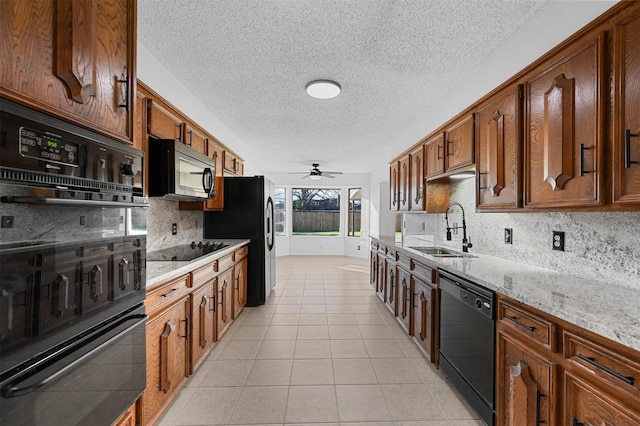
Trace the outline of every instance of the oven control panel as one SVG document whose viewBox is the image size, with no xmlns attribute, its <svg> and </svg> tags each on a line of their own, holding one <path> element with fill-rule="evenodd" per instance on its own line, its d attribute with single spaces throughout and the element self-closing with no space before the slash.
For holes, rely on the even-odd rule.
<svg viewBox="0 0 640 426">
<path fill-rule="evenodd" d="M 78 167 L 79 161 L 79 152 L 80 144 L 69 142 L 62 140 L 61 136 L 48 132 L 39 131 L 25 127 L 20 127 L 19 132 L 19 146 L 20 154 L 24 157 L 28 157 L 74 167 Z"/>
</svg>

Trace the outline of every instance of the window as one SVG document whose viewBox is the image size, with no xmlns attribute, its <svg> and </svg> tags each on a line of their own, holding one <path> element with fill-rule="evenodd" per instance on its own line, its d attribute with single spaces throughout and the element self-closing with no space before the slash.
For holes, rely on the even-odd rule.
<svg viewBox="0 0 640 426">
<path fill-rule="evenodd" d="M 293 235 L 334 236 L 340 236 L 340 189 L 292 188 L 292 223 Z"/>
<path fill-rule="evenodd" d="M 359 237 L 361 229 L 361 188 L 350 188 L 349 193 L 348 224 L 348 236 L 355 236 Z"/>
<path fill-rule="evenodd" d="M 286 189 L 282 187 L 275 187 L 274 208 L 275 212 L 274 225 L 275 235 L 280 235 L 278 236 L 286 235 Z"/>
</svg>

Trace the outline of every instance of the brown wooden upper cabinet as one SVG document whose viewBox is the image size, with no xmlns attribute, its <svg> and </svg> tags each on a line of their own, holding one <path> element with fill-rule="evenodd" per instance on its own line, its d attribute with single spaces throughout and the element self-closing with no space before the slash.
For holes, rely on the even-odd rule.
<svg viewBox="0 0 640 426">
<path fill-rule="evenodd" d="M 208 143 L 208 137 L 202 132 L 189 123 L 185 123 L 184 127 L 185 129 L 185 133 L 183 137 L 184 144 L 188 145 L 200 153 L 207 155 Z"/>
<path fill-rule="evenodd" d="M 390 210 L 395 211 L 399 210 L 400 201 L 399 180 L 399 161 L 395 161 L 390 163 Z"/>
<path fill-rule="evenodd" d="M 159 102 L 149 99 L 147 101 L 147 132 L 149 135 L 159 139 L 173 139 L 179 141 L 183 141 L 182 136 L 183 123 L 181 118 L 175 113 Z"/>
<path fill-rule="evenodd" d="M 600 33 L 580 40 L 539 65 L 525 84 L 526 113 L 525 118 L 525 207 L 536 208 L 559 207 L 581 207 L 596 206 L 603 203 L 603 145 L 602 141 L 604 109 L 603 104 L 603 93 L 605 85 L 603 68 L 604 34 Z"/>
<path fill-rule="evenodd" d="M 473 115 L 470 115 L 457 122 L 452 126 L 445 130 L 445 148 L 444 150 L 445 172 L 447 172 L 473 165 L 475 160 L 474 153 L 474 122 Z"/>
<path fill-rule="evenodd" d="M 410 210 L 410 204 L 411 204 L 409 192 L 409 155 L 407 154 L 399 159 L 398 166 L 398 178 L 399 176 L 398 185 L 399 198 L 398 201 L 398 209 L 401 211 L 406 211 Z"/>
<path fill-rule="evenodd" d="M 244 165 L 240 159 L 236 155 L 229 151 L 225 151 L 223 156 L 224 158 L 224 171 L 233 175 L 238 176 L 242 176 L 244 171 L 243 170 Z"/>
<path fill-rule="evenodd" d="M 425 142 L 426 170 L 426 176 L 427 178 L 443 174 L 445 170 L 445 165 L 444 158 L 445 154 L 444 150 L 445 144 L 444 134 L 439 134 Z"/>
<path fill-rule="evenodd" d="M 521 207 L 520 197 L 521 189 L 520 169 L 521 165 L 521 102 L 522 86 L 511 86 L 493 96 L 481 105 L 475 114 L 476 130 L 476 182 L 477 186 L 476 203 L 478 209 L 504 209 Z"/>
<path fill-rule="evenodd" d="M 613 201 L 620 204 L 633 203 L 640 203 L 640 53 L 640 11 L 636 8 L 635 12 L 622 18 L 614 27 L 614 79 L 615 83 L 614 94 L 613 171 Z"/>
<path fill-rule="evenodd" d="M 89 1 L 51 0 L 1 0 L 0 5 L 0 54 L 3 63 L 0 75 L 0 95 L 97 131 L 132 145 L 134 137 L 133 94 L 135 89 L 136 27 L 136 2 L 132 0 Z"/>
<path fill-rule="evenodd" d="M 408 183 L 409 211 L 425 211 L 425 206 L 424 198 L 425 194 L 425 175 L 424 152 L 425 149 L 423 145 L 420 145 L 409 153 L 409 176 Z"/>
</svg>

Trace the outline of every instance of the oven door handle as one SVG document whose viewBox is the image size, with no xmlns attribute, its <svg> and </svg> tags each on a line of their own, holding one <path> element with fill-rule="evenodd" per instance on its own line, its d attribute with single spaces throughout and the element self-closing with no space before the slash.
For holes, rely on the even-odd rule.
<svg viewBox="0 0 640 426">
<path fill-rule="evenodd" d="M 84 360 L 120 338 L 133 329 L 145 323 L 148 316 L 145 314 L 138 314 L 125 317 L 119 320 L 114 324 L 110 324 L 96 333 L 89 339 L 85 341 L 80 345 L 74 345 L 45 360 L 44 363 L 38 363 L 23 371 L 15 378 L 0 389 L 0 395 L 5 398 L 19 397 L 32 392 L 52 382 L 61 376 L 69 370 L 75 367 Z M 124 323 L 134 319 L 139 319 L 135 323 L 120 332 L 116 335 L 92 349 L 69 364 L 51 374 L 37 383 L 23 387 L 18 387 L 18 385 L 36 374 L 43 369 L 48 367 L 58 362 L 97 338 L 116 327 Z"/>
<path fill-rule="evenodd" d="M 0 196 L 0 201 L 4 203 L 23 204 L 46 204 L 66 206 L 106 207 L 149 207 L 148 203 L 127 202 L 109 201 L 87 200 L 41 197 L 33 196 Z"/>
</svg>

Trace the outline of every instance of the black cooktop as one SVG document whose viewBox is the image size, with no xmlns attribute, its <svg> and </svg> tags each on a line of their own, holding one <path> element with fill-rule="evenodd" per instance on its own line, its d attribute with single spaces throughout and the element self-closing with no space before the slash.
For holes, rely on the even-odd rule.
<svg viewBox="0 0 640 426">
<path fill-rule="evenodd" d="M 228 247 L 228 244 L 218 241 L 209 241 L 205 240 L 197 243 L 185 244 L 147 253 L 147 261 L 190 261 L 200 257 Z"/>
</svg>

